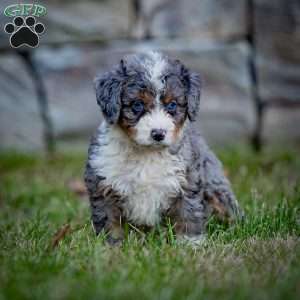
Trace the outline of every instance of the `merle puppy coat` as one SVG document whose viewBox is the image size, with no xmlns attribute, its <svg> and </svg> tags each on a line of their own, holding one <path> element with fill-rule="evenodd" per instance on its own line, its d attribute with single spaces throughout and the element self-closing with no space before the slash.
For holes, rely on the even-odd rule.
<svg viewBox="0 0 300 300">
<path fill-rule="evenodd" d="M 200 100 L 201 82 L 199 75 L 187 69 L 180 61 L 171 59 L 157 52 L 127 56 L 113 69 L 95 79 L 96 98 L 104 117 L 104 121 L 99 127 L 90 144 L 85 176 L 85 181 L 89 194 L 94 228 L 97 234 L 103 231 L 107 233 L 109 243 L 119 242 L 123 237 L 122 225 L 126 221 L 138 226 L 153 227 L 168 217 L 174 225 L 176 237 L 195 240 L 204 233 L 207 220 L 211 213 L 215 213 L 222 218 L 228 217 L 232 219 L 240 215 L 238 203 L 224 174 L 220 162 L 206 144 L 195 126 Z"/>
</svg>

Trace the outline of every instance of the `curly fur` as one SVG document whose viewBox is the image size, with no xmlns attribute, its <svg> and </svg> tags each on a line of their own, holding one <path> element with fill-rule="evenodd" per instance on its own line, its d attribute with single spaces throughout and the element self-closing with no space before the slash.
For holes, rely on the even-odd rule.
<svg viewBox="0 0 300 300">
<path fill-rule="evenodd" d="M 232 219 L 242 215 L 228 180 L 223 174 L 222 165 L 207 145 L 197 130 L 194 121 L 197 117 L 200 99 L 201 84 L 199 75 L 190 71 L 178 61 L 174 61 L 157 52 L 129 56 L 122 60 L 119 66 L 99 77 L 95 81 L 97 101 L 106 119 L 98 129 L 90 145 L 85 177 L 86 184 L 89 191 L 93 223 L 97 234 L 105 229 L 111 242 L 119 241 L 123 236 L 122 224 L 125 220 L 139 226 L 154 226 L 162 222 L 164 217 L 169 217 L 174 224 L 177 235 L 194 240 L 198 235 L 202 239 L 207 220 L 213 212 L 223 219 L 227 217 Z M 151 131 L 155 128 L 163 129 L 166 134 L 164 140 L 158 143 L 151 139 Z M 144 103 L 144 111 L 140 115 L 132 113 L 132 104 L 137 98 Z M 171 114 L 166 110 L 166 105 L 175 98 L 177 105 L 176 111 Z"/>
</svg>

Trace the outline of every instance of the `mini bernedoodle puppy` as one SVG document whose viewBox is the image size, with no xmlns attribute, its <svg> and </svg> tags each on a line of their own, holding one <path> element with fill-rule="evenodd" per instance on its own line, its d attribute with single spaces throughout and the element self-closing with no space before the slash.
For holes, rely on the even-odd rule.
<svg viewBox="0 0 300 300">
<path fill-rule="evenodd" d="M 242 215 L 228 180 L 224 176 L 221 163 L 209 148 L 197 130 L 196 121 L 199 106 L 201 87 L 200 76 L 186 68 L 180 61 L 171 59 L 157 52 L 126 56 L 115 68 L 95 79 L 96 97 L 105 119 L 98 129 L 90 144 L 85 175 L 85 181 L 89 194 L 94 228 L 97 234 L 104 230 L 110 243 L 121 242 L 124 234 L 122 225 L 126 222 L 146 228 L 155 226 L 168 218 L 174 227 L 176 237 L 194 241 L 203 236 L 208 218 L 213 213 L 222 218 L 233 219 Z"/>
</svg>

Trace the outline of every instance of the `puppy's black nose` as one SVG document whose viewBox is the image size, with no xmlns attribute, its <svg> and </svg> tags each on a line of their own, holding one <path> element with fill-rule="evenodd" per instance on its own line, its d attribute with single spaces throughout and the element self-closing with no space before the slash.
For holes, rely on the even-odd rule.
<svg viewBox="0 0 300 300">
<path fill-rule="evenodd" d="M 153 129 L 151 132 L 151 136 L 153 140 L 158 141 L 158 142 L 164 140 L 166 134 L 166 130 L 160 129 Z"/>
</svg>

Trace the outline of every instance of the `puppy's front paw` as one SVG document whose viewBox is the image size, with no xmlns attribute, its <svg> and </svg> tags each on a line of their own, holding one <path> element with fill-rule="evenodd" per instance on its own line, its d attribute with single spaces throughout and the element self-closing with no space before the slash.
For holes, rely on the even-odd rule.
<svg viewBox="0 0 300 300">
<path fill-rule="evenodd" d="M 107 243 L 111 246 L 121 246 L 122 244 L 124 239 L 120 237 L 119 238 L 113 237 L 110 235 L 108 235 L 106 239 Z"/>
<path fill-rule="evenodd" d="M 112 228 L 108 233 L 106 240 L 109 245 L 114 246 L 120 246 L 122 243 L 124 239 L 124 232 L 122 228 L 118 226 Z"/>
<path fill-rule="evenodd" d="M 179 244 L 191 246 L 193 248 L 197 248 L 203 245 L 205 242 L 207 238 L 207 235 L 203 233 L 204 234 L 193 235 L 189 235 L 183 234 L 185 235 L 179 235 L 177 238 L 177 240 Z"/>
</svg>

